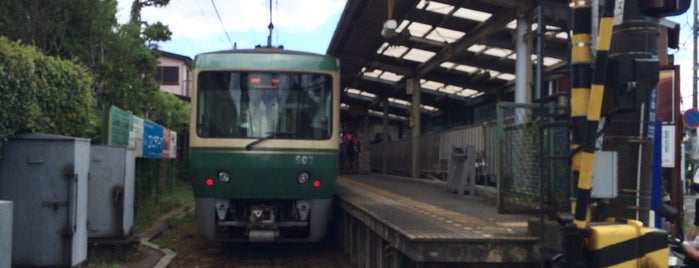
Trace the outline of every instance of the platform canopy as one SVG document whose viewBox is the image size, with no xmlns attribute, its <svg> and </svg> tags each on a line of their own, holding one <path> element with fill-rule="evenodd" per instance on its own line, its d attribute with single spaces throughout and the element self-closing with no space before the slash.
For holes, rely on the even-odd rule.
<svg viewBox="0 0 699 268">
<path fill-rule="evenodd" d="M 382 116 L 381 100 L 388 98 L 390 119 L 404 121 L 409 117 L 412 97 L 406 92 L 406 79 L 418 78 L 422 94 L 421 105 L 422 119 L 438 115 L 448 109 L 458 109 L 495 102 L 498 98 L 512 94 L 515 76 L 515 32 L 518 15 L 530 21 L 531 35 L 536 37 L 537 27 L 536 18 L 538 3 L 542 2 L 545 31 L 543 61 L 545 76 L 565 74 L 569 53 L 569 1 L 553 0 L 359 0 L 348 0 L 328 49 L 327 53 L 339 58 L 341 62 L 342 107 L 347 110 L 353 106 L 361 107 L 371 115 Z M 397 27 L 393 33 L 381 34 L 385 22 L 390 16 L 397 21 Z M 532 37 L 530 49 L 532 71 L 536 63 L 536 39 Z"/>
</svg>

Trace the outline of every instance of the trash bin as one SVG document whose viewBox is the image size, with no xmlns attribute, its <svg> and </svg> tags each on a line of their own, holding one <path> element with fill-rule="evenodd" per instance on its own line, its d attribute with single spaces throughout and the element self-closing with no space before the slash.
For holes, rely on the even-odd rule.
<svg viewBox="0 0 699 268">
<path fill-rule="evenodd" d="M 475 149 L 473 145 L 468 145 L 466 146 L 452 146 L 452 152 L 451 159 L 449 163 L 446 187 L 447 185 L 447 191 L 459 194 L 471 194 L 475 193 Z"/>
<path fill-rule="evenodd" d="M 89 226 L 88 233 L 88 238 L 108 238 L 117 239 L 124 238 L 130 235 L 134 220 L 135 174 L 135 158 L 136 154 L 134 150 L 121 147 L 105 145 L 91 145 L 90 180 L 88 190 L 89 194 L 88 211 Z"/>
<path fill-rule="evenodd" d="M 89 167 L 90 140 L 64 136 L 40 134 L 24 134 L 9 139 L 2 147 L 0 163 L 0 199 L 12 201 L 14 211 L 12 233 L 12 266 L 76 266 L 87 259 L 87 178 Z"/>
</svg>

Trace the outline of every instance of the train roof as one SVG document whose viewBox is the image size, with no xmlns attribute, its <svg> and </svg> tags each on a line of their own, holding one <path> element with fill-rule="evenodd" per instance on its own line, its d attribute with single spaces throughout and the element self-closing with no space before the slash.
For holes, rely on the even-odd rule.
<svg viewBox="0 0 699 268">
<path fill-rule="evenodd" d="M 332 56 L 300 51 L 286 50 L 274 47 L 258 47 L 253 49 L 240 49 L 226 50 L 202 53 L 195 56 L 194 63 L 194 69 L 200 69 L 204 68 L 217 69 L 229 68 L 238 69 L 257 69 L 261 70 L 270 69 L 310 70 L 339 71 L 339 62 L 337 58 Z"/>
<path fill-rule="evenodd" d="M 263 54 L 267 53 L 276 54 L 289 54 L 298 55 L 321 56 L 327 56 L 325 55 L 309 52 L 290 50 L 286 50 L 280 47 L 264 47 L 260 46 L 255 48 L 249 49 L 236 49 L 215 51 L 202 53 L 200 54 L 216 54 L 239 53 L 244 53 Z"/>
</svg>

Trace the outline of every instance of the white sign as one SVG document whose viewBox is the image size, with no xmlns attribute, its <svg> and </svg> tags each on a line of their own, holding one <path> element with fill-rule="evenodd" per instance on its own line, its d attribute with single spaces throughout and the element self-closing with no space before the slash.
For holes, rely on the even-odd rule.
<svg viewBox="0 0 699 268">
<path fill-rule="evenodd" d="M 675 162 L 675 125 L 662 125 L 661 152 L 661 158 L 662 164 L 660 165 L 664 168 L 674 168 Z"/>
<path fill-rule="evenodd" d="M 617 0 L 615 1 L 614 14 L 613 21 L 613 25 L 619 25 L 623 22 L 623 18 L 624 14 L 623 15 L 624 8 L 624 4 L 625 0 Z"/>
</svg>

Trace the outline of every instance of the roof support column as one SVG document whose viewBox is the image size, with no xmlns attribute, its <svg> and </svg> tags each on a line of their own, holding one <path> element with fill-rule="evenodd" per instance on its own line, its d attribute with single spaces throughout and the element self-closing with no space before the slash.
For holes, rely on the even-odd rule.
<svg viewBox="0 0 699 268">
<path fill-rule="evenodd" d="M 382 174 L 388 174 L 387 169 L 387 153 L 388 147 L 387 142 L 388 144 L 389 128 L 389 110 L 388 97 L 384 97 L 381 101 L 383 108 L 383 127 L 381 141 L 381 153 L 382 151 L 381 158 L 381 168 Z"/>
<path fill-rule="evenodd" d="M 516 36 L 516 45 L 515 49 L 516 53 L 515 74 L 515 103 L 531 103 L 531 94 L 529 89 L 530 79 L 530 43 L 530 37 L 529 30 L 531 26 L 526 14 L 522 13 L 517 15 Z M 516 124 L 524 123 L 526 120 L 526 114 L 524 110 L 516 110 L 515 120 Z"/>
<path fill-rule="evenodd" d="M 421 98 L 421 93 L 419 80 L 417 77 L 412 79 L 407 79 L 406 84 L 409 90 L 412 94 L 411 116 L 412 128 L 412 171 L 411 176 L 414 178 L 419 178 L 420 174 L 420 142 L 421 116 L 420 112 Z"/>
</svg>

